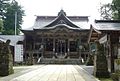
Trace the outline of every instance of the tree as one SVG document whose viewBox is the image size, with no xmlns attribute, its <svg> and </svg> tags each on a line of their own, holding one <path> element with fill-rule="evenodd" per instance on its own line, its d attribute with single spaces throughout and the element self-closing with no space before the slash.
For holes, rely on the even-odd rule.
<svg viewBox="0 0 120 81">
<path fill-rule="evenodd" d="M 120 0 L 113 0 L 112 3 L 113 16 L 113 19 L 120 19 Z"/>
<path fill-rule="evenodd" d="M 112 11 L 111 4 L 109 3 L 107 4 L 102 4 L 102 6 L 100 6 L 100 16 L 101 16 L 103 20 L 111 20 L 112 18 Z"/>
<path fill-rule="evenodd" d="M 3 27 L 3 22 L 1 18 L 0 20 L 0 34 L 1 34 Z"/>
<path fill-rule="evenodd" d="M 16 30 L 18 35 L 20 32 L 20 30 L 19 30 L 21 27 L 23 20 L 22 22 L 22 18 L 24 15 L 24 10 L 22 10 L 22 8 L 18 3 L 17 1 L 13 0 L 10 4 L 5 7 L 7 7 L 6 11 L 7 11 L 5 14 L 5 18 L 3 24 L 4 22 L 4 29 L 3 34 L 5 34 L 14 35 L 15 33 L 15 13 L 17 13 L 17 24 L 16 25 L 17 29 Z"/>
<path fill-rule="evenodd" d="M 10 0 L 0 0 L 0 15 L 3 19 L 5 16 L 4 15 L 6 12 L 6 7 L 9 3 Z"/>
</svg>

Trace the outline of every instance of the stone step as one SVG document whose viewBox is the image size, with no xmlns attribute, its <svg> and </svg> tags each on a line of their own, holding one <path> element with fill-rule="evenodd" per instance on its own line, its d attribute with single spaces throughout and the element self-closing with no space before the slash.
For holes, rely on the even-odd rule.
<svg viewBox="0 0 120 81">
<path fill-rule="evenodd" d="M 42 58 L 40 62 L 38 63 L 41 64 L 82 64 L 81 60 L 79 59 L 58 59 L 52 58 L 54 59 L 50 58 Z"/>
</svg>

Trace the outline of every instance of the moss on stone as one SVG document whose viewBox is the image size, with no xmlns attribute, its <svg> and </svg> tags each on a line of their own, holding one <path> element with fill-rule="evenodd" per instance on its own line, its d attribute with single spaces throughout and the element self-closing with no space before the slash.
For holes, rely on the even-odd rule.
<svg viewBox="0 0 120 81">
<path fill-rule="evenodd" d="M 108 71 L 107 60 L 104 52 L 104 48 L 102 44 L 97 43 L 97 49 L 96 62 L 96 67 L 94 68 L 96 68 L 94 73 L 96 77 L 102 78 L 106 78 L 110 77 L 110 75 Z"/>
<path fill-rule="evenodd" d="M 0 76 L 6 76 L 10 74 L 14 73 L 13 66 L 13 59 L 10 49 L 9 45 L 10 41 L 11 40 L 7 40 L 6 43 L 2 43 L 4 42 L 0 43 Z"/>
</svg>

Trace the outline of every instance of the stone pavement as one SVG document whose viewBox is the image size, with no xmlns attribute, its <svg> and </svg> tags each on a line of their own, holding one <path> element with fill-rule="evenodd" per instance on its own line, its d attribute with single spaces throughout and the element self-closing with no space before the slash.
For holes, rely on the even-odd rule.
<svg viewBox="0 0 120 81">
<path fill-rule="evenodd" d="M 8 75 L 10 76 L 0 77 L 0 81 L 9 81 L 14 78 L 22 75 L 34 70 L 38 68 L 40 68 L 46 65 L 36 65 L 32 66 L 15 66 L 14 69 L 14 74 Z"/>
<path fill-rule="evenodd" d="M 93 69 L 89 69 L 92 67 L 87 67 L 83 65 L 82 66 L 76 65 L 42 65 L 42 66 L 40 65 L 38 66 L 36 67 L 38 68 L 35 68 L 18 76 L 12 78 L 8 80 L 3 79 L 5 80 L 2 81 L 100 81 L 98 80 L 90 74 L 92 70 Z M 1 78 L 0 80 L 1 81 Z"/>
</svg>

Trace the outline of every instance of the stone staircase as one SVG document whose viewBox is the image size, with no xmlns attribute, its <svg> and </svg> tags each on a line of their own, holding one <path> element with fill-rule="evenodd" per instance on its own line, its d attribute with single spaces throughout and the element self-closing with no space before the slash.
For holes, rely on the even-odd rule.
<svg viewBox="0 0 120 81">
<path fill-rule="evenodd" d="M 58 59 L 54 58 L 41 58 L 41 61 L 37 64 L 82 64 L 81 60 L 79 59 L 71 59 L 67 58 L 69 59 L 57 58 Z"/>
</svg>

